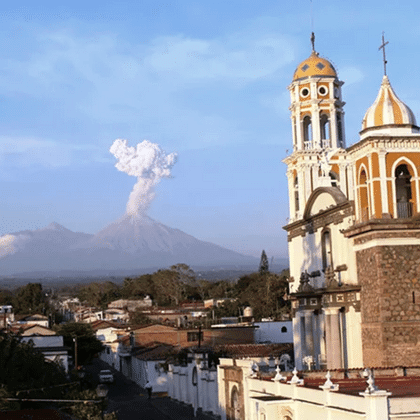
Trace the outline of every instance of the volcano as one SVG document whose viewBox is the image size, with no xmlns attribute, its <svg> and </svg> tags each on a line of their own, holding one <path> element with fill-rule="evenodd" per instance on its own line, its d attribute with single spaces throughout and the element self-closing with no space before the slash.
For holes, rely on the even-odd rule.
<svg viewBox="0 0 420 420">
<path fill-rule="evenodd" d="M 71 231 L 54 222 L 43 229 L 23 231 L 0 236 L 0 275 L 14 275 L 28 272 L 53 274 L 64 271 L 108 274 L 112 275 L 120 271 L 127 271 L 165 268 L 178 263 L 185 263 L 193 267 L 212 267 L 257 266 L 258 262 L 256 258 L 243 255 L 209 242 L 201 241 L 177 229 L 170 228 L 146 216 L 138 216 L 125 214 L 122 218 L 110 224 L 95 235 Z"/>
</svg>

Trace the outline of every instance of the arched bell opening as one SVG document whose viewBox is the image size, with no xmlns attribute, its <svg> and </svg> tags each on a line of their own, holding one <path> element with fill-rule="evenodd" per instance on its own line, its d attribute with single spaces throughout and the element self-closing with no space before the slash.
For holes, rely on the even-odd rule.
<svg viewBox="0 0 420 420">
<path fill-rule="evenodd" d="M 327 114 L 322 114 L 320 118 L 320 126 L 321 142 L 322 148 L 329 148 L 331 147 L 330 126 L 330 120 Z"/>
<path fill-rule="evenodd" d="M 395 178 L 396 207 L 397 215 L 398 218 L 410 218 L 413 214 L 413 206 L 412 197 L 413 199 L 411 180 L 412 178 L 409 170 L 406 164 L 400 164 L 396 169 L 394 174 Z"/>
<path fill-rule="evenodd" d="M 359 199 L 359 219 L 362 221 L 367 221 L 369 218 L 369 209 L 368 192 L 368 188 L 366 170 L 362 169 L 359 175 L 358 185 Z"/>
<path fill-rule="evenodd" d="M 312 121 L 310 116 L 306 115 L 303 119 L 303 128 L 304 144 L 304 148 L 307 149 L 311 149 L 312 147 Z"/>
</svg>

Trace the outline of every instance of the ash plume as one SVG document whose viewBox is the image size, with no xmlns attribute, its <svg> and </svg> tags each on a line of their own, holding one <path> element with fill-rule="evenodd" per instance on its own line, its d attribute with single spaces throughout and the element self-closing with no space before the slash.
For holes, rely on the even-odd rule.
<svg viewBox="0 0 420 420">
<path fill-rule="evenodd" d="M 126 209 L 126 214 L 139 217 L 146 215 L 147 210 L 155 196 L 154 188 L 159 183 L 162 178 L 171 178 L 171 169 L 176 162 L 177 157 L 176 153 L 167 154 L 161 149 L 159 145 L 146 140 L 140 143 L 135 147 L 128 146 L 128 140 L 118 139 L 111 146 L 110 151 L 118 161 L 115 166 L 118 170 L 127 173 L 128 175 L 137 177 L 137 181 L 130 194 Z"/>
</svg>

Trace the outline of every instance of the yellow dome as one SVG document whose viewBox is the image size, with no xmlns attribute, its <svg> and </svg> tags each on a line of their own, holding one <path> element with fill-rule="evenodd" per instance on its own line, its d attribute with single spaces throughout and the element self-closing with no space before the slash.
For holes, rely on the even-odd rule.
<svg viewBox="0 0 420 420">
<path fill-rule="evenodd" d="M 385 74 L 383 78 L 379 93 L 373 105 L 367 110 L 362 123 L 362 130 L 369 128 L 391 125 L 416 125 L 416 121 L 413 113 L 409 107 L 398 98 L 391 86 L 388 78 Z"/>
<path fill-rule="evenodd" d="M 297 68 L 292 79 L 296 80 L 312 76 L 330 76 L 337 77 L 336 71 L 331 63 L 327 60 L 319 56 L 317 52 L 313 51 L 309 58 L 303 61 Z"/>
</svg>

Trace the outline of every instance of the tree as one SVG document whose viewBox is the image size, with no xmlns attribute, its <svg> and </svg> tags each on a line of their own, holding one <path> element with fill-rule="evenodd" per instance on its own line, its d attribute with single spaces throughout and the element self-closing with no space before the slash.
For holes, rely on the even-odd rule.
<svg viewBox="0 0 420 420">
<path fill-rule="evenodd" d="M 171 304 L 178 305 L 180 301 L 184 296 L 184 286 L 180 283 L 177 271 L 165 269 L 167 270 L 159 270 L 152 275 L 152 279 L 156 290 L 156 297 L 159 304 Z"/>
<path fill-rule="evenodd" d="M 265 250 L 263 250 L 261 256 L 259 267 L 259 272 L 262 276 L 263 275 L 269 272 L 269 265 L 267 256 L 265 252 Z"/>
<path fill-rule="evenodd" d="M 16 314 L 21 313 L 31 314 L 34 313 L 41 313 L 45 314 L 49 309 L 49 305 L 44 293 L 43 292 L 41 283 L 28 283 L 28 284 L 18 289 L 14 300 L 13 301 L 13 306 Z"/>
<path fill-rule="evenodd" d="M 70 348 L 73 355 L 73 360 L 75 360 L 75 356 L 74 352 L 75 346 L 74 337 L 77 341 L 77 353 L 78 365 L 82 365 L 91 360 L 96 354 L 101 352 L 104 348 L 103 344 L 97 339 L 90 325 L 88 324 L 72 322 L 73 323 L 61 324 L 55 327 L 57 334 L 62 335 L 64 340 L 64 345 Z"/>
<path fill-rule="evenodd" d="M 40 389 L 45 387 L 44 398 L 50 398 L 57 392 L 57 388 L 47 388 L 54 385 L 66 383 L 65 372 L 58 364 L 52 362 L 46 361 L 42 353 L 35 349 L 32 344 L 20 342 L 20 338 L 9 334 L 0 333 L 0 386 L 7 392 L 9 397 L 16 396 L 17 391 L 32 389 Z M 39 397 L 33 392 L 29 395 L 33 398 Z"/>
<path fill-rule="evenodd" d="M 154 296 L 155 292 L 155 287 L 153 281 L 153 275 L 149 274 L 144 275 L 140 276 L 133 279 L 128 277 L 124 281 L 123 286 L 121 290 L 121 294 L 124 299 L 140 299 L 147 295 Z"/>
</svg>

